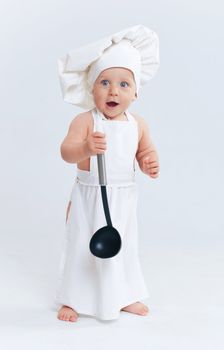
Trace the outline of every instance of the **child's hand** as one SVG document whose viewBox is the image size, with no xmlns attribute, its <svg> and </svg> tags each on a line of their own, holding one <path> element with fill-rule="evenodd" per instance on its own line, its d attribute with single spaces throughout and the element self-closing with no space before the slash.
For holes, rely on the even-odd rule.
<svg viewBox="0 0 224 350">
<path fill-rule="evenodd" d="M 159 173 L 159 165 L 157 156 L 155 152 L 151 152 L 151 154 L 143 159 L 142 162 L 141 170 L 146 174 L 154 178 L 158 177 Z"/>
<path fill-rule="evenodd" d="M 86 146 L 87 150 L 90 155 L 102 154 L 105 152 L 106 148 L 106 143 L 105 134 L 97 131 L 88 135 L 87 139 L 86 140 Z"/>
</svg>

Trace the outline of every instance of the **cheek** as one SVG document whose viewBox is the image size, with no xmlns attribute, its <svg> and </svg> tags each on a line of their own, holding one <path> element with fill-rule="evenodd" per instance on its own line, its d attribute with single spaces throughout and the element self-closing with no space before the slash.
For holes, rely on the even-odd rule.
<svg viewBox="0 0 224 350">
<path fill-rule="evenodd" d="M 102 98 L 107 94 L 105 90 L 101 90 L 97 91 L 97 92 L 96 96 L 97 94 L 97 98 L 100 98 L 98 99 Z"/>
<path fill-rule="evenodd" d="M 130 91 L 125 91 L 124 96 L 127 100 L 128 100 L 133 98 L 135 94 Z"/>
<path fill-rule="evenodd" d="M 94 100 L 98 103 L 96 104 L 101 105 L 104 101 L 105 97 L 102 91 L 98 91 L 94 93 Z"/>
</svg>

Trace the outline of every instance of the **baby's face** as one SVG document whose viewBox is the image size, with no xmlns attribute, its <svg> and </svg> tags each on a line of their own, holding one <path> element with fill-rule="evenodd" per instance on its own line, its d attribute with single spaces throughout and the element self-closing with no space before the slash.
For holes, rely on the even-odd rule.
<svg viewBox="0 0 224 350">
<path fill-rule="evenodd" d="M 135 91 L 136 93 L 136 87 L 132 71 L 125 68 L 118 67 L 114 67 L 105 70 L 101 72 L 94 84 L 93 89 L 93 95 L 95 104 L 98 109 L 107 117 L 112 118 L 117 117 L 123 115 L 124 112 L 129 106 L 136 98 Z M 118 104 L 108 103 L 112 101 Z"/>
</svg>

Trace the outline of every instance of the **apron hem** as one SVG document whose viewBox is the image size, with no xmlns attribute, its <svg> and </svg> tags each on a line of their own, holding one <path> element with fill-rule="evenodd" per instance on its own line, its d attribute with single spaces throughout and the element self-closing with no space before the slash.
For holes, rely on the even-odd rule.
<svg viewBox="0 0 224 350">
<path fill-rule="evenodd" d="M 55 307 L 57 303 L 58 308 L 63 307 L 61 306 L 65 305 L 71 308 L 77 312 L 79 316 L 80 315 L 83 315 L 93 317 L 99 320 L 105 321 L 109 321 L 118 320 L 120 316 L 120 311 L 127 312 L 122 310 L 121 309 L 140 300 L 146 299 L 149 298 L 149 294 L 145 294 L 140 297 L 130 299 L 129 298 L 127 302 L 123 303 L 122 304 L 119 308 L 119 310 L 116 314 L 116 316 L 114 313 L 114 316 L 101 316 L 98 314 L 93 313 L 88 311 L 78 311 L 78 309 L 68 305 L 66 302 L 65 304 L 55 301 L 54 303 Z"/>
</svg>

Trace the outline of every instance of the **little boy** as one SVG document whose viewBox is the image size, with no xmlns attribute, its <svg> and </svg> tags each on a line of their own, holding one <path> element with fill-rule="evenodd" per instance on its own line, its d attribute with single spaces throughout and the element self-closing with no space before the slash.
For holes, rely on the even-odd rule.
<svg viewBox="0 0 224 350">
<path fill-rule="evenodd" d="M 63 159 L 68 162 L 77 164 L 77 180 L 73 189 L 67 210 L 66 218 L 69 246 L 67 243 L 65 256 L 67 263 L 63 267 L 61 285 L 56 299 L 60 308 L 58 312 L 58 319 L 68 321 L 76 321 L 79 313 L 93 315 L 104 320 L 116 319 L 120 310 L 141 315 L 147 315 L 149 308 L 138 300 L 148 296 L 138 259 L 137 242 L 136 205 L 136 192 L 134 163 L 136 159 L 142 172 L 153 178 L 158 177 L 159 171 L 158 155 L 152 142 L 147 124 L 143 118 L 136 114 L 129 113 L 128 108 L 137 97 L 141 78 L 143 64 L 139 60 L 139 51 L 135 52 L 129 42 L 123 40 L 120 44 L 115 45 L 91 65 L 85 78 L 88 82 L 92 96 L 93 108 L 75 117 L 69 128 L 68 133 L 61 145 L 61 154 Z M 99 190 L 95 155 L 105 153 L 108 178 L 108 187 L 112 216 L 122 237 L 123 244 L 121 253 L 106 262 L 92 256 L 86 248 L 91 235 L 102 225 L 103 221 L 100 214 L 102 204 L 99 198 Z M 141 32 L 143 26 L 136 26 L 131 30 L 141 29 L 137 36 L 144 38 Z M 81 241 L 86 249 L 80 253 L 81 247 L 77 248 Z M 101 132 L 96 129 L 100 123 L 105 132 Z M 87 100 L 84 96 L 81 102 L 84 106 Z M 74 98 L 70 90 L 67 95 Z M 144 37 L 150 36 L 148 30 Z M 158 52 L 154 56 L 158 61 Z M 150 72 L 151 76 L 153 71 L 151 66 Z M 86 217 L 86 222 L 80 221 Z M 87 293 L 86 299 L 83 295 Z"/>
</svg>

